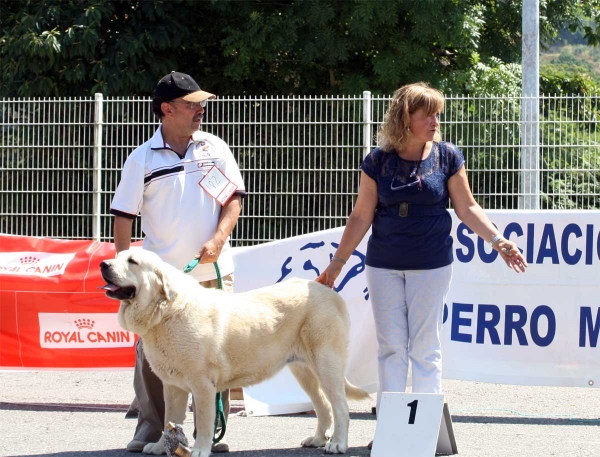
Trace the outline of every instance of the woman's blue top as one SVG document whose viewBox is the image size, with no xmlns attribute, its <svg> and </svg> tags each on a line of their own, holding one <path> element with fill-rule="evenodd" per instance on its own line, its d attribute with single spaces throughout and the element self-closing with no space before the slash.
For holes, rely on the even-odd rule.
<svg viewBox="0 0 600 457">
<path fill-rule="evenodd" d="M 450 234 L 452 223 L 451 217 L 446 208 L 449 201 L 447 181 L 465 164 L 463 154 L 454 144 L 446 142 L 434 143 L 430 155 L 420 162 L 402 159 L 395 151 L 387 153 L 379 148 L 374 149 L 365 158 L 361 167 L 362 171 L 376 181 L 378 190 L 378 203 L 367 248 L 366 264 L 373 267 L 400 270 L 410 270 L 433 269 L 449 265 L 453 262 L 452 241 Z"/>
</svg>

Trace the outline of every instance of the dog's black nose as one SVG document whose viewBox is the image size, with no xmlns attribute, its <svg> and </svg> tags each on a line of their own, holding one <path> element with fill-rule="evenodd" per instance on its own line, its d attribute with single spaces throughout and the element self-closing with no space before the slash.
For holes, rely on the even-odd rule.
<svg viewBox="0 0 600 457">
<path fill-rule="evenodd" d="M 110 264 L 109 266 L 109 263 L 105 260 L 101 262 L 100 266 L 101 270 L 105 270 L 105 269 L 109 268 Z"/>
</svg>

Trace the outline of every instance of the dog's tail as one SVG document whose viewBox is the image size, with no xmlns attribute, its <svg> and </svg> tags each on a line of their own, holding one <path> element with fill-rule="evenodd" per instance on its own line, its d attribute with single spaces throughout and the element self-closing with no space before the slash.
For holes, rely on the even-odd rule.
<svg viewBox="0 0 600 457">
<path fill-rule="evenodd" d="M 346 378 L 345 383 L 345 390 L 347 398 L 353 400 L 360 400 L 364 399 L 371 398 L 367 392 L 360 388 L 351 384 Z"/>
</svg>

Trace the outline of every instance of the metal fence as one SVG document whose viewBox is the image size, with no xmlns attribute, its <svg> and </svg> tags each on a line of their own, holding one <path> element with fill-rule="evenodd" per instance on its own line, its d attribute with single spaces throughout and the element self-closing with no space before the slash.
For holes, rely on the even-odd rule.
<svg viewBox="0 0 600 457">
<path fill-rule="evenodd" d="M 353 206 L 359 183 L 359 168 L 364 155 L 374 147 L 376 132 L 390 100 L 390 96 L 373 96 L 366 91 L 362 96 L 324 97 L 225 97 L 210 102 L 203 123 L 203 129 L 224 139 L 229 145 L 240 166 L 248 192 L 240 220 L 232 236 L 235 245 L 249 245 L 335 227 L 343 225 Z M 112 240 L 112 217 L 109 213 L 110 201 L 119 179 L 121 167 L 130 152 L 149 138 L 158 125 L 148 98 L 104 98 L 98 93 L 95 98 L 63 99 L 0 99 L 0 233 L 58 238 Z M 589 96 L 542 96 L 539 100 L 539 145 L 523 144 L 521 121 L 522 98 L 449 96 L 441 120 L 442 136 L 460 146 L 464 154 L 474 195 L 483 207 L 489 209 L 516 209 L 524 192 L 519 190 L 523 172 L 539 174 L 539 207 L 543 209 L 583 209 L 600 208 L 600 174 L 599 95 Z M 521 151 L 526 147 L 539 149 L 538 167 L 524 171 L 520 165 Z M 135 238 L 142 238 L 139 219 L 134 226 Z"/>
</svg>

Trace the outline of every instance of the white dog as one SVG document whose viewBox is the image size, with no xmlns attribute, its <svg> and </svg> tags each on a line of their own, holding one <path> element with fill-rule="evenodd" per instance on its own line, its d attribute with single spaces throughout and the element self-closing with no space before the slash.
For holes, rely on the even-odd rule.
<svg viewBox="0 0 600 457">
<path fill-rule="evenodd" d="M 345 380 L 349 327 L 349 318 L 344 300 L 329 288 L 313 281 L 294 279 L 246 293 L 229 294 L 219 290 L 203 288 L 191 277 L 162 261 L 156 254 L 139 249 L 120 252 L 115 259 L 103 261 L 101 267 L 107 296 L 121 301 L 118 319 L 122 327 L 142 337 L 147 358 L 153 370 L 164 384 L 165 404 L 165 423 L 184 423 L 189 392 L 194 396 L 197 437 L 193 447 L 192 457 L 209 457 L 214 430 L 216 392 L 256 384 L 273 376 L 287 365 L 312 401 L 318 420 L 315 434 L 303 440 L 301 444 L 306 447 L 325 447 L 325 453 L 344 453 L 348 446 L 349 410 L 346 398 L 357 399 L 370 398 L 366 392 Z M 165 453 L 164 436 L 156 443 L 150 443 L 142 450 L 149 455 Z M 327 433 L 333 423 L 334 429 L 329 440 Z"/>
</svg>

